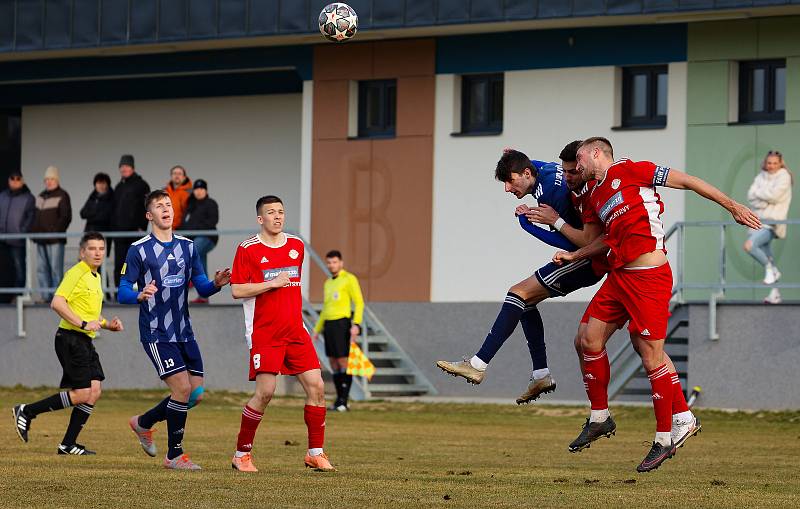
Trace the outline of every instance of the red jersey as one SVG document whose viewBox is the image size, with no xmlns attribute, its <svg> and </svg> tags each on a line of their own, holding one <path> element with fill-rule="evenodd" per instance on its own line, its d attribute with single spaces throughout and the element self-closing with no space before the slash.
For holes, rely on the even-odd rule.
<svg viewBox="0 0 800 509">
<path fill-rule="evenodd" d="M 257 235 L 246 240 L 238 246 L 232 269 L 231 284 L 259 283 L 272 280 L 281 272 L 287 272 L 291 282 L 285 287 L 267 291 L 255 297 L 244 299 L 245 334 L 250 348 L 255 344 L 282 345 L 309 337 L 302 320 L 301 272 L 304 255 L 304 243 L 300 238 L 285 233 L 286 242 L 278 247 L 270 247 L 263 243 Z"/>
<path fill-rule="evenodd" d="M 660 216 L 664 209 L 660 196 L 655 190 L 655 186 L 665 186 L 669 169 L 647 161 L 635 162 L 627 159 L 623 159 L 610 166 L 604 179 L 592 189 L 589 199 L 589 213 L 584 222 L 602 222 L 607 237 L 606 241 L 611 250 L 608 259 L 612 269 L 622 267 L 644 254 L 660 249 L 666 253 L 664 242 L 664 228 Z"/>
<path fill-rule="evenodd" d="M 590 180 L 577 192 L 571 191 L 571 201 L 583 224 L 594 221 L 592 219 L 594 214 L 591 209 L 590 198 L 592 192 L 597 183 L 597 180 Z M 608 273 L 611 269 L 608 260 L 608 253 L 602 253 L 591 258 L 592 268 L 596 275 L 600 276 Z"/>
</svg>

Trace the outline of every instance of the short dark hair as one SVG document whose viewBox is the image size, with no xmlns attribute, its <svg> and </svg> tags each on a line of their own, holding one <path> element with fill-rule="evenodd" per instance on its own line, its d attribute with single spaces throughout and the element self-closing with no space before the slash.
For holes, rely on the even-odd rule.
<svg viewBox="0 0 800 509">
<path fill-rule="evenodd" d="M 149 205 L 158 200 L 165 198 L 170 198 L 169 194 L 164 190 L 162 189 L 158 189 L 153 191 L 148 194 L 145 200 L 145 210 L 149 209 Z"/>
<path fill-rule="evenodd" d="M 577 162 L 577 151 L 580 146 L 583 142 L 582 140 L 575 140 L 565 146 L 562 150 L 559 155 L 559 159 L 565 162 Z"/>
<path fill-rule="evenodd" d="M 90 240 L 98 240 L 106 242 L 105 237 L 101 233 L 94 231 L 87 232 L 81 237 L 79 245 L 80 249 L 84 249 L 87 245 Z"/>
<path fill-rule="evenodd" d="M 278 203 L 283 204 L 283 201 L 278 197 L 274 195 L 266 195 L 258 199 L 256 205 L 256 209 L 257 215 L 260 215 L 261 208 L 265 205 L 274 203 Z"/>
<path fill-rule="evenodd" d="M 610 141 L 606 138 L 602 137 L 590 137 L 582 142 L 580 146 L 579 145 L 579 150 L 585 147 L 589 149 L 598 148 L 609 157 L 613 159 L 613 148 Z"/>
<path fill-rule="evenodd" d="M 332 250 L 327 253 L 325 257 L 328 258 L 336 258 L 343 259 L 341 252 L 338 250 Z"/>
<path fill-rule="evenodd" d="M 523 173 L 525 169 L 529 169 L 535 177 L 538 172 L 526 154 L 512 149 L 506 149 L 496 166 L 495 175 L 496 180 L 503 182 L 510 182 L 512 173 L 520 174 Z"/>
<path fill-rule="evenodd" d="M 93 185 L 94 185 L 98 182 L 105 182 L 110 188 L 111 186 L 111 180 L 109 175 L 105 173 L 101 172 L 100 172 L 96 174 L 95 175 L 93 179 Z"/>
</svg>

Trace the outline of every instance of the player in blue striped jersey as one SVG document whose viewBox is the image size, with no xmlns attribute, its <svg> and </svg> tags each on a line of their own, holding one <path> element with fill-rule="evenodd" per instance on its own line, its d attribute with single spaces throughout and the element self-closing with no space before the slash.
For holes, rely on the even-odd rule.
<svg viewBox="0 0 800 509">
<path fill-rule="evenodd" d="M 208 280 L 193 241 L 172 233 L 173 210 L 169 195 L 162 189 L 148 194 L 145 205 L 147 217 L 152 226 L 152 232 L 132 244 L 128 251 L 125 265 L 122 269 L 118 299 L 121 304 L 138 304 L 140 308 L 139 319 L 140 338 L 145 351 L 160 377 L 170 388 L 171 395 L 143 414 L 131 418 L 129 424 L 147 454 L 155 457 L 156 447 L 152 440 L 152 427 L 156 422 L 167 421 L 169 447 L 164 462 L 164 468 L 196 470 L 200 468 L 184 454 L 182 446 L 187 410 L 200 400 L 203 390 L 203 362 L 191 325 L 188 309 L 188 293 L 190 280 L 201 296 L 209 297 L 230 281 L 230 269 L 217 271 L 213 281 Z M 132 286 L 137 285 L 139 292 Z"/>
<path fill-rule="evenodd" d="M 518 404 L 527 403 L 536 399 L 542 394 L 555 390 L 556 384 L 548 368 L 543 325 L 537 304 L 550 297 L 563 296 L 580 288 L 594 285 L 603 277 L 595 273 L 589 260 L 583 260 L 580 264 L 557 265 L 551 262 L 540 268 L 531 276 L 511 287 L 496 320 L 478 352 L 472 358 L 454 362 L 438 361 L 437 367 L 456 376 L 461 376 L 473 384 L 481 383 L 489 363 L 509 336 L 513 333 L 518 323 L 522 324 L 532 361 L 532 371 L 528 387 L 516 400 Z M 565 179 L 564 167 L 575 167 L 578 142 L 572 142 L 563 149 L 560 155 L 563 165 L 529 159 L 524 153 L 507 148 L 497 165 L 495 178 L 504 183 L 504 190 L 520 199 L 532 194 L 540 206 L 545 205 L 552 207 L 561 218 L 554 226 L 554 230 L 546 230 L 532 224 L 525 215 L 532 209 L 526 205 L 517 206 L 516 212 L 521 226 L 532 235 L 553 247 L 575 246 L 558 231 L 566 224 L 578 229 L 582 228 L 580 217 L 572 204 L 571 191 Z"/>
</svg>

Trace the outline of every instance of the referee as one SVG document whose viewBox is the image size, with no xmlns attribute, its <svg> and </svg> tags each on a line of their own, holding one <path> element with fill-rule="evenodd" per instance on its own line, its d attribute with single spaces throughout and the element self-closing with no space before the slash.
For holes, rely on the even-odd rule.
<svg viewBox="0 0 800 509">
<path fill-rule="evenodd" d="M 357 277 L 343 269 L 342 255 L 337 249 L 326 253 L 326 265 L 332 276 L 324 283 L 324 301 L 319 321 L 316 325 L 314 337 L 316 340 L 321 330 L 324 337 L 326 354 L 329 358 L 337 394 L 336 402 L 328 409 L 342 412 L 348 411 L 348 400 L 352 377 L 347 372 L 350 344 L 360 333 L 364 307 L 364 302 Z"/>
<path fill-rule="evenodd" d="M 87 232 L 80 240 L 80 261 L 65 274 L 51 302 L 51 308 L 62 318 L 55 336 L 55 350 L 63 370 L 60 387 L 66 390 L 33 403 L 16 405 L 13 409 L 15 428 L 19 437 L 26 443 L 32 420 L 42 413 L 74 406 L 64 438 L 58 448 L 57 454 L 85 455 L 95 453 L 76 443 L 77 437 L 90 415 L 101 393 L 101 381 L 105 378 L 99 358 L 92 341 L 98 330 L 102 328 L 113 331 L 123 331 L 123 326 L 119 318 L 115 317 L 109 322 L 101 316 L 103 296 L 98 270 L 105 257 L 106 248 L 104 236 L 96 232 Z"/>
</svg>

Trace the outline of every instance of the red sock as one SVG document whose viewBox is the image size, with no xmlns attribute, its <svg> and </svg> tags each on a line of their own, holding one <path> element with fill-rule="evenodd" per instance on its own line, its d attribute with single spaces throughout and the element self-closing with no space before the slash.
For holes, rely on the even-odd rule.
<svg viewBox="0 0 800 509">
<path fill-rule="evenodd" d="M 677 373 L 670 373 L 673 392 L 672 407 L 672 414 L 674 415 L 682 412 L 689 411 L 689 408 L 686 401 L 684 392 Z"/>
<path fill-rule="evenodd" d="M 326 409 L 324 406 L 320 407 L 308 405 L 304 405 L 304 417 L 308 432 L 308 449 L 323 448 L 324 439 L 325 425 Z"/>
<path fill-rule="evenodd" d="M 653 403 L 657 426 L 656 432 L 670 432 L 672 421 L 672 408 L 673 390 L 671 378 L 666 363 L 647 373 L 650 381 Z"/>
<path fill-rule="evenodd" d="M 246 405 L 243 410 L 241 420 L 240 430 L 237 441 L 237 451 L 242 452 L 249 452 L 252 450 L 254 437 L 257 429 L 262 418 L 263 414 Z"/>
<path fill-rule="evenodd" d="M 584 383 L 591 405 L 591 410 L 604 410 L 608 408 L 608 387 L 610 376 L 610 367 L 606 349 L 599 352 L 591 352 L 584 350 L 583 356 L 584 364 Z"/>
</svg>

